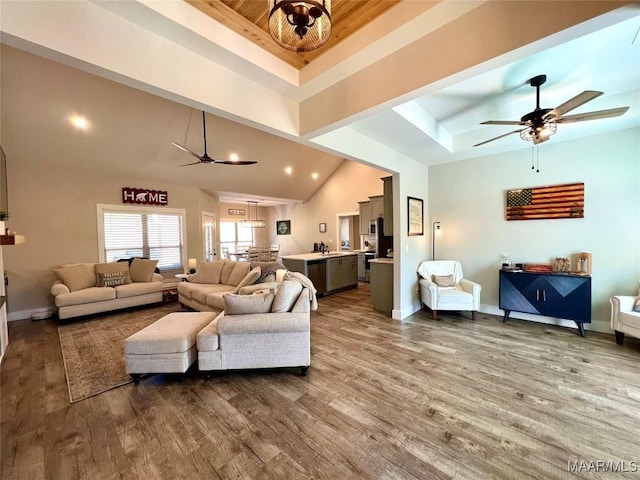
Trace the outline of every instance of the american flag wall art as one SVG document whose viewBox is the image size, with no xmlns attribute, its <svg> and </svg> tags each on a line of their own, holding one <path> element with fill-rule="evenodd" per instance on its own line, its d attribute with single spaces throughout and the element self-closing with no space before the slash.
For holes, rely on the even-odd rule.
<svg viewBox="0 0 640 480">
<path fill-rule="evenodd" d="M 569 218 L 584 218 L 584 183 L 574 183 L 568 184 L 507 190 L 506 195 L 506 220 L 564 219 Z"/>
</svg>

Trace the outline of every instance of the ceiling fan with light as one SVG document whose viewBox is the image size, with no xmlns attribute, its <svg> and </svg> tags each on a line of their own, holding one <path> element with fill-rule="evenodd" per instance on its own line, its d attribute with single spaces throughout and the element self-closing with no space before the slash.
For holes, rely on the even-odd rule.
<svg viewBox="0 0 640 480">
<path fill-rule="evenodd" d="M 181 165 L 179 166 L 186 166 L 200 164 L 213 164 L 240 165 L 252 165 L 257 163 L 258 161 L 240 160 L 237 154 L 233 153 L 228 160 L 216 160 L 207 155 L 207 150 L 206 127 L 205 112 L 202 110 L 203 129 L 204 151 L 204 155 L 199 155 L 187 148 L 175 142 L 171 142 L 175 146 L 198 159 L 199 161 Z"/>
<path fill-rule="evenodd" d="M 532 141 L 534 145 L 547 141 L 557 130 L 557 124 L 578 122 L 620 116 L 624 114 L 629 108 L 628 106 L 565 116 L 565 114 L 603 94 L 599 91 L 585 91 L 579 94 L 553 109 L 540 108 L 540 86 L 546 82 L 546 75 L 537 75 L 529 80 L 529 84 L 536 89 L 536 109 L 526 114 L 518 121 L 489 120 L 481 123 L 483 125 L 518 125 L 523 127 L 474 145 L 476 147 L 505 137 L 518 132 L 524 141 Z"/>
</svg>

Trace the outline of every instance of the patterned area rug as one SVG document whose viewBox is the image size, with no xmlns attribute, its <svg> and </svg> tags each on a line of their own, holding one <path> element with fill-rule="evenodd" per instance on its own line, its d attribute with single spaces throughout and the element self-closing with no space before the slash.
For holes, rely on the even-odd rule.
<svg viewBox="0 0 640 480">
<path fill-rule="evenodd" d="M 106 314 L 59 325 L 58 330 L 71 403 L 76 402 L 132 382 L 131 377 L 125 372 L 124 353 L 124 340 L 129 336 L 152 323 L 168 313 L 181 310 L 180 304 L 176 302 L 153 308 L 144 308 Z"/>
</svg>

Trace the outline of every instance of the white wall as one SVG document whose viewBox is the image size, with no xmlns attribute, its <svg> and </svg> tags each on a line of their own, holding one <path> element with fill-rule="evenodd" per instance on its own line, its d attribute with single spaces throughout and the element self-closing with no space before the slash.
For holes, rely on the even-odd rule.
<svg viewBox="0 0 640 480">
<path fill-rule="evenodd" d="M 636 294 L 640 274 L 640 129 L 630 130 L 586 138 L 579 141 L 559 142 L 554 138 L 539 147 L 540 172 L 531 171 L 531 149 L 430 167 L 429 172 L 429 196 L 430 220 L 442 221 L 442 234 L 437 241 L 437 259 L 457 259 L 462 262 L 465 276 L 482 284 L 482 310 L 498 314 L 498 271 L 501 254 L 510 253 L 512 262 L 552 263 L 554 257 L 569 257 L 575 263 L 575 254 L 583 251 L 593 253 L 592 288 L 592 329 L 608 332 L 609 314 L 609 297 L 615 294 Z M 505 221 L 505 190 L 568 183 L 585 182 L 585 217 L 580 219 Z M 511 316 L 540 320 L 547 320 L 515 313 Z M 564 322 L 568 326 L 576 326 L 573 322 Z"/>
</svg>

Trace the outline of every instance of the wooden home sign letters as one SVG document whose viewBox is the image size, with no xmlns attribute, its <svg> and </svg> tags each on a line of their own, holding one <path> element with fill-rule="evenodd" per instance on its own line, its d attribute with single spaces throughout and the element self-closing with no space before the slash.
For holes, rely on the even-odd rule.
<svg viewBox="0 0 640 480">
<path fill-rule="evenodd" d="M 143 189 L 127 187 L 122 187 L 122 202 L 126 204 L 164 205 L 168 205 L 168 195 L 167 191 L 163 191 Z"/>
</svg>

